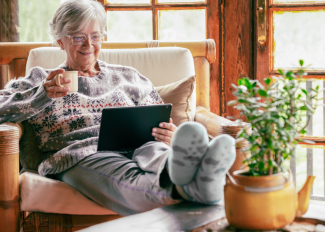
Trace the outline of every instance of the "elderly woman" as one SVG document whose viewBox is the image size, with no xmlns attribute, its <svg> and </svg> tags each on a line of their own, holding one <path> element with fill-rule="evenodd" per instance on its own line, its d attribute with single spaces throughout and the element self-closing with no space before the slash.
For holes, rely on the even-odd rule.
<svg viewBox="0 0 325 232">
<path fill-rule="evenodd" d="M 153 128 L 152 134 L 157 141 L 147 143 L 127 155 L 110 152 L 97 153 L 97 145 L 102 108 L 106 105 L 119 103 L 131 106 L 145 105 L 149 102 L 159 104 L 164 103 L 150 81 L 133 68 L 108 64 L 98 59 L 105 32 L 106 16 L 104 8 L 97 1 L 81 0 L 71 0 L 62 4 L 49 24 L 51 36 L 67 54 L 67 60 L 55 70 L 46 70 L 40 67 L 32 68 L 26 77 L 9 82 L 4 90 L 0 91 L 0 124 L 7 121 L 18 122 L 27 120 L 33 125 L 37 138 L 39 149 L 46 153 L 38 170 L 41 175 L 57 178 L 69 184 L 94 201 L 122 215 L 127 215 L 146 211 L 164 205 L 176 203 L 183 199 L 209 204 L 216 204 L 223 196 L 223 181 L 225 174 L 235 159 L 235 141 L 229 136 L 221 136 L 209 142 L 205 128 L 198 123 L 190 122 L 182 124 L 177 130 L 172 122 L 162 122 L 159 128 Z M 69 88 L 56 86 L 54 76 L 69 70 L 78 71 L 79 92 L 69 93 Z M 69 78 L 61 83 L 70 83 Z"/>
</svg>

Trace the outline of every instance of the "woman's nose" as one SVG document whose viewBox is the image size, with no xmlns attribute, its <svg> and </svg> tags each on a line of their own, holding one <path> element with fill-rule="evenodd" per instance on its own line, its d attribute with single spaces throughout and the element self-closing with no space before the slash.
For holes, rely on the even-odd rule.
<svg viewBox="0 0 325 232">
<path fill-rule="evenodd" d="M 86 37 L 86 39 L 83 44 L 84 46 L 89 47 L 93 46 L 91 40 L 91 38 L 90 37 Z"/>
</svg>

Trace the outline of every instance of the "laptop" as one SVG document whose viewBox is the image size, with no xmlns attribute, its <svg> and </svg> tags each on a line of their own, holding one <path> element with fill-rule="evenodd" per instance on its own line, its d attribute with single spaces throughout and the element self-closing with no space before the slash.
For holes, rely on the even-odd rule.
<svg viewBox="0 0 325 232">
<path fill-rule="evenodd" d="M 150 141 L 156 141 L 152 134 L 152 129 L 155 127 L 159 127 L 159 123 L 164 122 L 169 122 L 172 106 L 172 104 L 163 104 L 161 105 L 138 106 L 132 107 L 123 107 L 103 109 L 102 114 L 98 144 L 97 151 L 99 152 L 108 151 L 120 153 L 126 153 L 129 151 L 133 150 Z"/>
</svg>

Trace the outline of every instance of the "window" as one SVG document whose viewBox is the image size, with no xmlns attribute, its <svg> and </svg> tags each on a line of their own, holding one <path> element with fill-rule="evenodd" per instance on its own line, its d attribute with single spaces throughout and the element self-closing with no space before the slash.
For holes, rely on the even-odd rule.
<svg viewBox="0 0 325 232">
<path fill-rule="evenodd" d="M 107 33 L 108 31 L 107 40 L 110 41 L 120 41 L 153 40 L 201 40 L 206 39 L 207 4 L 206 0 L 123 0 L 108 0 L 103 1 L 107 14 Z"/>
<path fill-rule="evenodd" d="M 45 5 L 43 0 L 19 0 L 18 5 L 19 3 L 19 29 L 20 27 L 19 36 L 19 42 L 49 42 L 48 27 L 48 21 L 53 18 L 55 12 L 58 8 L 60 4 L 60 0 L 55 0 L 47 1 Z"/>
<path fill-rule="evenodd" d="M 257 10 L 256 31 L 257 35 L 256 44 L 256 63 L 259 65 L 256 69 L 256 78 L 261 81 L 267 76 L 277 75 L 277 69 L 293 69 L 299 66 L 299 59 L 303 59 L 308 66 L 307 69 L 308 74 L 305 78 L 305 87 L 307 91 L 314 86 L 319 85 L 322 90 L 325 89 L 325 26 L 323 22 L 325 19 L 325 0 L 257 0 Z M 290 165 L 295 177 L 297 188 L 298 190 L 302 186 L 307 174 L 312 174 L 317 176 L 313 186 L 312 199 L 319 200 L 325 200 L 325 173 L 324 169 L 325 165 L 325 107 L 321 105 L 318 107 L 307 128 L 307 139 L 317 142 L 313 145 L 301 144 L 301 147 L 296 150 L 296 159 L 292 159 Z M 325 94 L 320 94 L 323 99 L 320 103 L 325 104 Z M 263 24 L 263 19 L 268 21 Z M 263 42 L 263 35 L 266 35 Z"/>
</svg>

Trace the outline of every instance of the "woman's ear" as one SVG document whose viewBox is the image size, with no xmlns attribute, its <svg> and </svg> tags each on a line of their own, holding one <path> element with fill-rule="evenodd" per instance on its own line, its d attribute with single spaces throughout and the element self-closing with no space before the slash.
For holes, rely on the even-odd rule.
<svg viewBox="0 0 325 232">
<path fill-rule="evenodd" d="M 59 45 L 62 51 L 63 49 L 64 51 L 64 45 L 61 39 L 59 40 L 57 40 L 57 42 Z"/>
</svg>

